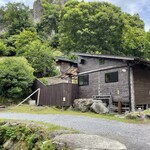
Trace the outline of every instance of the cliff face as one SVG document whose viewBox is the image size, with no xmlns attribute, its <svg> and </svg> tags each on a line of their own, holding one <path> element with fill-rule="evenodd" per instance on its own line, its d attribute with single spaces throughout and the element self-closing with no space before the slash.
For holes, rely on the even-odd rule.
<svg viewBox="0 0 150 150">
<path fill-rule="evenodd" d="M 33 7 L 33 15 L 34 23 L 36 23 L 40 22 L 42 14 L 42 7 L 41 0 L 36 0 L 35 2 L 34 0 Z"/>
<path fill-rule="evenodd" d="M 42 14 L 42 0 L 35 0 L 33 4 L 33 18 L 35 23 L 36 23 L 40 22 Z M 61 9 L 68 0 L 48 0 L 49 3 L 55 4 L 59 5 L 60 9 Z"/>
</svg>

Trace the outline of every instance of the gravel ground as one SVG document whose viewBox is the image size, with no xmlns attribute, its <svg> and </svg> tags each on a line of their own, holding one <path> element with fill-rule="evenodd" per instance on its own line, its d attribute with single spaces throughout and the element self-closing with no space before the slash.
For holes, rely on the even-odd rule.
<svg viewBox="0 0 150 150">
<path fill-rule="evenodd" d="M 117 140 L 124 144 L 125 144 L 128 149 L 129 150 L 150 150 L 150 124 L 132 124 L 119 122 L 101 119 L 97 118 L 93 118 L 81 116 L 61 115 L 43 115 L 19 113 L 8 113 L 0 112 L 0 118 L 9 119 L 29 120 L 40 121 L 46 122 L 75 129 L 84 133 L 90 134 L 94 134 Z"/>
</svg>

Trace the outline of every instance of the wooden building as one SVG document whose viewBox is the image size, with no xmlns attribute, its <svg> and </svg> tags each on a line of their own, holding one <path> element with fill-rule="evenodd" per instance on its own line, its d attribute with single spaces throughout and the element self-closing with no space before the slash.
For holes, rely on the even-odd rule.
<svg viewBox="0 0 150 150">
<path fill-rule="evenodd" d="M 95 55 L 89 54 L 77 53 L 78 57 L 78 72 L 79 70 L 78 76 L 79 94 L 79 98 L 91 98 L 94 96 L 96 96 L 111 95 L 113 99 L 113 102 L 120 102 L 129 104 L 130 109 L 133 111 L 136 107 L 137 106 L 141 105 L 147 108 L 150 104 L 150 62 L 142 60 L 138 58 L 132 57 L 126 57 L 107 55 Z"/>
</svg>

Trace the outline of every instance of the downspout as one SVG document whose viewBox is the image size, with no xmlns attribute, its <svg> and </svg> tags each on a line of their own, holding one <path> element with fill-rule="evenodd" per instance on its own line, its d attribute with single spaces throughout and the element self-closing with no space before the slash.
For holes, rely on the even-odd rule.
<svg viewBox="0 0 150 150">
<path fill-rule="evenodd" d="M 131 109 L 131 85 L 130 72 L 131 72 L 129 62 L 128 65 L 128 80 L 129 94 L 129 109 L 131 112 L 132 107 Z"/>
</svg>

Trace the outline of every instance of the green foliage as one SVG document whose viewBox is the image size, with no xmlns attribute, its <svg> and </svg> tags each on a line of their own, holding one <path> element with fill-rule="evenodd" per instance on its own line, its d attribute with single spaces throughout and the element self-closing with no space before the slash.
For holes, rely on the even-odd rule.
<svg viewBox="0 0 150 150">
<path fill-rule="evenodd" d="M 23 97 L 30 93 L 30 88 L 33 82 L 34 77 L 33 74 L 33 68 L 28 64 L 26 59 L 22 57 L 16 57 L 8 58 L 4 57 L 6 58 L 0 58 L 0 70 L 2 70 L 2 72 L 0 72 L 0 96 L 11 98 L 15 98 L 15 99 Z"/>
<path fill-rule="evenodd" d="M 8 32 L 8 37 L 9 35 L 13 35 L 17 33 L 18 33 L 24 29 L 30 28 L 32 25 L 30 18 L 30 11 L 29 7 L 26 6 L 22 3 L 7 3 L 5 7 L 1 7 L 1 11 L 0 9 L 2 15 L 0 19 L 0 24 L 4 27 L 5 27 Z"/>
<path fill-rule="evenodd" d="M 115 53 L 115 49 L 120 45 L 121 41 L 121 32 L 123 24 L 123 19 L 121 15 L 121 11 L 120 8 L 116 7 L 113 5 L 107 3 L 93 2 L 88 3 L 84 2 L 81 2 L 69 1 L 62 10 L 61 15 L 61 20 L 59 28 L 60 34 L 60 41 L 61 49 L 68 52 L 72 51 L 89 52 L 94 52 L 98 51 L 108 53 Z"/>
<path fill-rule="evenodd" d="M 58 32 L 59 16 L 58 5 L 53 4 L 47 0 L 42 0 L 42 13 L 41 22 L 37 24 L 37 31 L 41 38 L 42 37 L 43 39 L 48 38 Z"/>
<path fill-rule="evenodd" d="M 6 46 L 2 40 L 0 38 L 0 56 L 4 56 L 8 54 L 7 53 L 6 48 L 7 50 Z"/>
<path fill-rule="evenodd" d="M 41 147 L 41 150 L 55 150 L 55 148 L 50 140 L 49 141 L 45 141 L 47 142 Z M 65 150 L 64 148 L 63 150 Z"/>
<path fill-rule="evenodd" d="M 130 56 L 128 55 L 140 57 L 144 57 L 145 53 L 146 43 L 146 34 L 144 30 L 136 27 L 126 26 L 123 31 L 122 42 L 122 50 L 124 54 Z"/>
<path fill-rule="evenodd" d="M 146 37 L 145 46 L 145 58 L 149 60 L 150 60 L 150 31 L 146 33 Z"/>
<path fill-rule="evenodd" d="M 48 85 L 48 81 L 44 78 L 38 78 L 43 84 Z"/>
<path fill-rule="evenodd" d="M 52 76 L 56 74 L 58 72 L 56 72 L 54 59 L 55 53 L 52 49 L 47 43 L 41 42 L 40 38 L 39 37 L 35 31 L 23 30 L 20 34 L 14 35 L 9 38 L 9 42 L 10 40 L 13 45 L 12 47 L 15 48 L 16 55 L 19 56 L 24 56 L 28 61 L 34 69 L 34 75 L 38 77 L 48 76 Z"/>
<path fill-rule="evenodd" d="M 140 19 L 138 13 L 132 16 L 128 14 L 122 12 L 120 8 L 108 3 L 102 2 L 83 2 L 85 1 L 80 2 L 73 0 L 68 2 L 62 10 L 61 15 L 59 28 L 60 38 L 60 47 L 63 51 L 67 53 L 77 51 L 77 52 L 100 53 L 108 54 L 123 55 L 129 55 L 141 57 L 145 55 L 145 43 L 146 37 L 144 29 L 144 22 Z"/>
<path fill-rule="evenodd" d="M 26 52 L 23 54 L 27 59 L 28 61 L 34 69 L 34 74 L 38 77 L 48 76 L 52 76 L 56 75 L 56 71 L 54 57 L 52 51 L 48 46 L 48 45 L 45 44 L 40 42 L 41 41 L 35 41 L 33 42 L 32 42 L 24 47 L 25 50 L 26 48 Z"/>
<path fill-rule="evenodd" d="M 49 134 L 50 133 L 55 131 L 64 129 L 62 126 L 62 128 L 58 126 L 44 123 L 37 124 L 28 122 L 29 123 L 13 122 L 12 121 L 8 122 L 0 121 L 0 148 L 3 149 L 3 145 L 5 142 L 10 140 L 13 141 L 13 145 L 12 149 L 18 150 L 22 149 L 27 150 L 54 150 L 56 149 L 53 145 L 51 140 L 50 140 L 48 136 Z M 48 127 L 48 131 L 47 129 Z"/>
<path fill-rule="evenodd" d="M 16 55 L 22 56 L 23 54 L 27 52 L 26 45 L 28 45 L 34 41 L 40 41 L 40 40 L 36 32 L 34 31 L 26 30 L 24 30 L 18 34 L 12 36 L 8 39 L 9 41 L 9 43 L 14 43 L 12 44 L 11 44 L 14 49 L 15 49 L 16 53 Z"/>
</svg>

